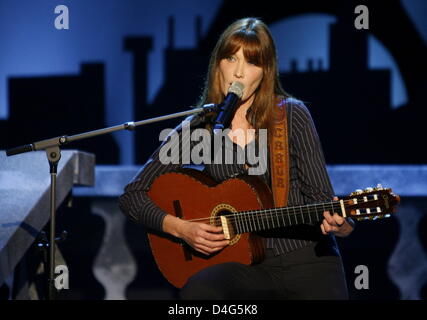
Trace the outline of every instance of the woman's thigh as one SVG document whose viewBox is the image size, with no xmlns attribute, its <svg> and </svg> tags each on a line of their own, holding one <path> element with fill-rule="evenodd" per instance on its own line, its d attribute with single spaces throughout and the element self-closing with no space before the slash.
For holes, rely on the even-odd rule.
<svg viewBox="0 0 427 320">
<path fill-rule="evenodd" d="M 262 268 L 258 266 L 249 266 L 238 263 L 224 263 L 209 267 L 193 275 L 182 289 L 180 293 L 182 299 L 200 299 L 204 300 L 227 299 L 273 299 L 276 295 L 276 288 L 270 275 Z"/>
</svg>

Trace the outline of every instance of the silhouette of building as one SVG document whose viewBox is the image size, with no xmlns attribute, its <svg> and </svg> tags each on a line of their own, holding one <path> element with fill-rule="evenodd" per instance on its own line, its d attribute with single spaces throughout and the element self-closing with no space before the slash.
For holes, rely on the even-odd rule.
<svg viewBox="0 0 427 320">
<path fill-rule="evenodd" d="M 2 139 L 1 149 L 6 149 L 62 135 L 72 135 L 105 127 L 104 117 L 105 111 L 105 103 L 104 68 L 103 64 L 81 64 L 81 74 L 74 76 L 65 75 L 57 76 L 9 78 L 8 84 L 10 113 L 9 119 L 0 121 L 0 135 Z M 96 154 L 96 163 L 118 163 L 119 155 L 117 145 L 110 134 L 94 138 L 78 141 L 64 147 L 70 149 L 78 149 Z"/>
<path fill-rule="evenodd" d="M 329 61 L 330 65 L 329 70 L 324 70 L 319 62 L 317 69 L 312 58 L 308 62 L 307 72 L 298 71 L 298 65 L 294 60 L 291 64 L 291 71 L 280 75 L 283 86 L 289 93 L 304 101 L 311 112 L 324 148 L 325 155 L 328 163 L 352 163 L 375 162 L 381 161 L 382 155 L 378 151 L 377 144 L 369 140 L 379 135 L 378 129 L 383 117 L 392 112 L 390 107 L 391 79 L 390 71 L 386 69 L 380 70 L 368 70 L 368 61 L 367 32 L 355 29 L 353 25 L 348 23 L 349 19 L 340 16 L 336 23 L 330 26 Z M 344 146 L 347 152 L 340 152 Z"/>
<path fill-rule="evenodd" d="M 147 93 L 148 81 L 145 73 L 142 73 L 144 69 L 142 65 L 146 64 L 148 52 L 151 48 L 152 38 L 129 38 L 125 39 L 127 49 L 131 51 L 134 56 L 133 78 L 135 91 L 134 92 L 134 116 L 136 120 L 142 120 L 187 110 L 197 103 L 203 87 L 205 74 L 207 70 L 207 58 L 202 56 L 198 48 L 194 49 L 178 49 L 174 48 L 174 19 L 170 16 L 169 23 L 168 46 L 165 53 L 165 72 L 164 83 L 155 98 L 151 104 L 147 104 Z M 181 117 L 147 125 L 138 128 L 135 133 L 135 163 L 144 163 L 160 143 L 159 138 L 160 133 L 163 129 L 176 127 L 184 118 Z M 200 17 L 195 20 L 196 28 L 196 39 L 200 39 Z M 141 92 L 137 92 L 137 88 L 140 88 Z M 128 44 L 132 42 L 132 47 Z"/>
</svg>

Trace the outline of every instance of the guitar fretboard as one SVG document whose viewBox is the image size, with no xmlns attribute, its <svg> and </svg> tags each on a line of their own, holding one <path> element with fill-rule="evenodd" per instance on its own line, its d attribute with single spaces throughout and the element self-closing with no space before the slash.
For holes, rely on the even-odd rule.
<svg viewBox="0 0 427 320">
<path fill-rule="evenodd" d="M 322 220 L 323 220 L 323 212 L 328 211 L 331 213 L 336 212 L 341 215 L 341 205 L 339 201 L 332 201 L 328 203 L 326 203 L 298 206 L 246 211 L 233 214 L 227 215 L 227 219 L 233 227 L 235 234 L 240 234 L 248 232 L 252 232 L 303 224 L 314 224 Z"/>
</svg>

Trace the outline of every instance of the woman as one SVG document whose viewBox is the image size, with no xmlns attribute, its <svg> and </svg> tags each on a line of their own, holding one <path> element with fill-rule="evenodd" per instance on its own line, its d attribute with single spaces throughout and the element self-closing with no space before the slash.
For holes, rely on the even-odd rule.
<svg viewBox="0 0 427 320">
<path fill-rule="evenodd" d="M 288 200 L 289 206 L 328 201 L 333 199 L 333 190 L 326 170 L 324 158 L 319 139 L 309 112 L 303 103 L 289 96 L 282 88 L 279 81 L 275 44 L 267 26 L 260 19 L 246 18 L 232 23 L 221 36 L 212 54 L 205 89 L 200 103 L 220 103 L 224 99 L 231 84 L 236 81 L 244 84 L 244 91 L 231 123 L 229 138 L 235 142 L 234 149 L 248 147 L 256 142 L 259 129 L 270 129 L 279 105 L 286 105 L 289 135 L 290 190 Z M 353 231 L 353 221 L 325 211 L 323 221 L 320 226 L 304 225 L 284 228 L 264 234 L 266 249 L 266 259 L 260 264 L 249 266 L 236 263 L 226 263 L 209 267 L 191 277 L 181 291 L 181 298 L 189 299 L 344 299 L 348 297 L 343 267 L 334 236 L 346 237 Z M 228 245 L 220 227 L 182 220 L 164 212 L 153 203 L 146 194 L 153 180 L 162 173 L 179 169 L 179 164 L 162 164 L 157 150 L 138 175 L 126 188 L 120 199 L 120 206 L 123 212 L 133 220 L 155 230 L 160 230 L 182 239 L 197 251 L 207 255 L 217 252 Z M 248 165 L 235 162 L 231 164 L 205 164 L 204 172 L 219 182 L 241 174 L 248 174 Z M 269 169 L 259 177 L 271 185 Z"/>
</svg>

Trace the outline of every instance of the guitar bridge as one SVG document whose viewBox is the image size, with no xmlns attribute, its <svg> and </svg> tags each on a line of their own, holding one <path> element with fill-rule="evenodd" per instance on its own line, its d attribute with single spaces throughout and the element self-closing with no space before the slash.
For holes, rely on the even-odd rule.
<svg viewBox="0 0 427 320">
<path fill-rule="evenodd" d="M 233 223 L 230 223 L 226 216 L 220 216 L 221 223 L 223 230 L 223 234 L 224 232 L 225 239 L 229 240 L 233 238 L 235 235 L 234 228 L 232 224 Z"/>
</svg>

